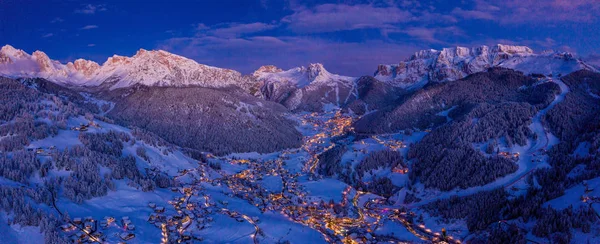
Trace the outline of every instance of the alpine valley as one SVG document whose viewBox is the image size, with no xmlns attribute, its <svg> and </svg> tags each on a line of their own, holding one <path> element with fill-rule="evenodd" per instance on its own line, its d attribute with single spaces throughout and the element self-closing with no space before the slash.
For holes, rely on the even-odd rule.
<svg viewBox="0 0 600 244">
<path fill-rule="evenodd" d="M 330 73 L 322 64 L 314 63 L 286 70 L 268 64 L 249 74 L 197 63 L 193 60 L 161 50 L 140 50 L 132 57 L 114 55 L 101 64 L 81 58 L 65 64 L 52 59 L 42 51 L 28 53 L 6 44 L 0 51 L 0 238 L 3 243 L 387 243 L 600 243 L 600 74 L 596 67 L 567 52 L 546 51 L 538 53 L 527 46 L 494 45 L 421 50 L 401 62 L 373 67 L 373 75 L 353 77 Z"/>
</svg>

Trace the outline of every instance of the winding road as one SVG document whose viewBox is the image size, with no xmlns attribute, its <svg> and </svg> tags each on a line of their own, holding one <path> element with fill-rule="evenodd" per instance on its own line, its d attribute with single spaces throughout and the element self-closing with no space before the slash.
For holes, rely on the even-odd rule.
<svg viewBox="0 0 600 244">
<path fill-rule="evenodd" d="M 560 79 L 556 80 L 549 78 L 548 82 L 553 82 L 559 85 L 561 91 L 549 105 L 537 113 L 532 119 L 532 123 L 529 127 L 537 136 L 537 138 L 520 156 L 518 161 L 519 167 L 517 171 L 486 185 L 459 190 L 440 193 L 434 198 L 426 199 L 415 203 L 404 205 L 404 206 L 409 208 L 421 206 L 441 199 L 445 199 L 454 196 L 464 197 L 483 191 L 493 190 L 501 187 L 506 188 L 510 187 L 524 178 L 532 172 L 538 167 L 539 163 L 532 162 L 533 154 L 537 152 L 541 149 L 548 149 L 549 141 L 547 132 L 542 122 L 543 117 L 554 107 L 565 99 L 566 94 L 570 91 L 569 87 L 562 81 Z"/>
</svg>

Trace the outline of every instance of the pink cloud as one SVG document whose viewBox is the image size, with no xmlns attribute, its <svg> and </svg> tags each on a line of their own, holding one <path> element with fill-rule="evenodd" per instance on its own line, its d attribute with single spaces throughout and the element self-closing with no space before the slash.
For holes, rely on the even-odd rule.
<svg viewBox="0 0 600 244">
<path fill-rule="evenodd" d="M 268 24 L 264 23 L 257 22 L 255 23 L 244 24 L 236 23 L 231 23 L 221 28 L 217 28 L 210 31 L 210 33 L 216 36 L 229 37 L 236 37 L 241 36 L 245 34 L 251 34 L 273 29 L 277 27 L 277 25 Z"/>
<path fill-rule="evenodd" d="M 239 37 L 244 36 L 250 34 L 254 34 L 273 29 L 279 26 L 275 24 L 270 24 L 258 22 L 253 23 L 223 23 L 211 26 L 208 26 L 202 23 L 195 25 L 196 36 L 214 36 L 228 38 Z"/>
<path fill-rule="evenodd" d="M 394 7 L 376 7 L 372 5 L 356 5 L 334 4 L 324 4 L 311 8 L 300 7 L 296 9 L 294 14 L 284 17 L 282 22 L 287 24 L 290 29 L 298 33 L 315 33 L 372 28 L 377 28 L 377 29 L 399 23 L 404 23 L 410 21 L 412 16 L 410 12 Z"/>
<path fill-rule="evenodd" d="M 451 13 L 456 16 L 459 17 L 466 19 L 480 19 L 491 20 L 495 19 L 493 15 L 491 13 L 477 10 L 464 10 L 460 8 L 454 8 Z"/>
<path fill-rule="evenodd" d="M 569 22 L 582 23 L 589 23 L 599 18 L 600 8 L 600 3 L 596 0 L 552 0 L 546 1 L 524 0 L 509 0 L 503 1 L 477 0 L 474 11 L 478 11 L 495 16 L 497 21 L 503 24 L 537 24 Z"/>
<path fill-rule="evenodd" d="M 424 41 L 431 44 L 443 44 L 448 45 L 451 44 L 438 37 L 446 37 L 443 39 L 447 39 L 450 37 L 465 37 L 466 35 L 463 30 L 457 27 L 453 26 L 446 27 L 412 27 L 404 29 L 399 29 L 395 32 L 403 33 L 409 36 L 419 40 Z"/>
</svg>

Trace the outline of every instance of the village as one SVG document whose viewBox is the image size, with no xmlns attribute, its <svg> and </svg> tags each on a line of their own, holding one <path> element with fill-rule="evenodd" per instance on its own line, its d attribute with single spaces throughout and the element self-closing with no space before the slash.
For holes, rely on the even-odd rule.
<svg viewBox="0 0 600 244">
<path fill-rule="evenodd" d="M 212 201 L 210 196 L 202 193 L 203 185 L 221 187 L 228 197 L 244 199 L 262 212 L 277 212 L 285 216 L 291 221 L 305 225 L 320 232 L 326 241 L 333 243 L 375 243 L 385 241 L 401 241 L 392 236 L 383 236 L 375 234 L 375 229 L 381 226 L 385 220 L 400 222 L 421 239 L 436 242 L 461 243 L 446 233 L 436 232 L 411 222 L 412 217 L 391 208 L 383 198 L 347 187 L 342 193 L 342 202 L 326 202 L 310 196 L 299 182 L 300 180 L 310 178 L 315 174 L 314 167 L 304 167 L 303 171 L 291 172 L 285 165 L 291 154 L 298 153 L 297 149 L 281 152 L 278 158 L 264 161 L 253 159 L 223 158 L 214 157 L 210 160 L 226 160 L 224 162 L 243 169 L 235 173 L 218 170 L 222 177 L 209 179 L 204 166 L 194 170 L 182 170 L 179 179 L 192 174 L 194 179 L 192 184 L 173 189 L 173 191 L 181 193 L 181 197 L 169 201 L 170 211 L 151 203 L 156 212 L 148 218 L 163 231 L 163 244 L 172 241 L 183 242 L 202 239 L 194 237 L 195 232 L 210 227 L 216 213 L 226 215 L 240 222 L 246 222 L 253 225 L 255 229 L 252 239 L 258 244 L 261 233 L 259 218 L 241 214 L 227 208 L 228 201 Z M 331 146 L 325 146 L 331 138 L 352 130 L 344 127 L 351 125 L 348 118 L 341 118 L 337 113 L 331 120 L 323 121 L 307 116 L 303 124 L 315 126 L 325 126 L 325 131 L 306 138 L 303 148 L 314 160 L 316 155 Z M 276 190 L 265 188 L 262 182 L 267 177 L 276 177 L 281 179 L 281 187 Z M 398 149 L 406 147 L 401 141 L 381 140 L 381 144 Z M 392 168 L 395 173 L 406 174 L 409 168 Z"/>
<path fill-rule="evenodd" d="M 122 242 L 131 240 L 135 238 L 135 226 L 131 221 L 128 216 L 123 216 L 118 222 L 113 216 L 107 216 L 98 224 L 99 221 L 90 216 L 83 218 L 79 217 L 76 217 L 66 223 L 61 226 L 61 230 L 65 233 L 73 243 L 103 243 L 106 241 L 117 241 Z"/>
<path fill-rule="evenodd" d="M 262 213 L 277 213 L 291 221 L 308 227 L 317 231 L 328 243 L 366 243 L 399 242 L 403 241 L 392 235 L 377 234 L 377 230 L 387 222 L 391 221 L 401 224 L 411 233 L 420 240 L 434 242 L 461 243 L 444 231 L 434 231 L 414 222 L 414 213 L 395 209 L 393 202 L 379 196 L 358 190 L 348 186 L 339 193 L 341 197 L 340 201 L 326 201 L 319 197 L 312 196 L 303 184 L 307 182 L 323 179 L 315 170 L 318 165 L 318 155 L 331 147 L 336 143 L 349 143 L 349 141 L 338 141 L 340 136 L 352 131 L 352 117 L 343 116 L 338 112 L 329 117 L 316 117 L 308 115 L 300 118 L 304 125 L 315 131 L 304 139 L 305 143 L 302 148 L 283 151 L 268 159 L 206 155 L 209 162 L 207 165 L 200 164 L 197 168 L 180 169 L 174 178 L 176 185 L 169 190 L 174 196 L 162 202 L 146 202 L 150 212 L 145 221 L 160 232 L 160 243 L 195 243 L 203 240 L 203 233 L 214 228 L 216 219 L 225 216 L 241 224 L 250 224 L 254 230 L 250 236 L 254 243 L 259 243 L 261 238 L 265 238 L 261 227 L 262 221 L 259 217 L 241 213 L 229 208 L 229 199 L 240 199 L 254 206 Z M 62 230 L 74 243 L 101 243 L 107 241 L 124 242 L 136 242 L 136 224 L 126 216 L 108 216 L 101 220 L 97 220 L 90 217 L 84 219 L 76 218 L 64 224 Z M 367 138 L 374 144 L 395 150 L 405 149 L 406 145 L 403 141 L 384 136 Z M 357 144 L 361 149 L 350 153 L 368 154 L 367 146 L 363 140 Z M 408 174 L 408 168 L 400 165 L 389 171 L 398 174 Z M 298 168 L 288 164 L 298 159 L 298 155 L 308 155 L 301 158 L 302 167 Z M 215 201 L 208 190 L 220 192 L 223 196 Z M 159 168 L 148 168 L 146 174 L 158 174 Z M 91 125 L 83 125 L 73 130 L 84 131 Z M 277 188 L 268 182 L 277 181 Z M 221 166 L 212 168 L 213 163 Z"/>
</svg>

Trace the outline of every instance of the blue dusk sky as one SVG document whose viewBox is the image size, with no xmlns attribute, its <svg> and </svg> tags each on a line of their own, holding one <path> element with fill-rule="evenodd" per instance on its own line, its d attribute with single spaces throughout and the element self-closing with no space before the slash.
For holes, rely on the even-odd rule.
<svg viewBox="0 0 600 244">
<path fill-rule="evenodd" d="M 273 64 L 285 69 L 320 61 L 330 72 L 355 76 L 372 74 L 380 63 L 396 63 L 407 58 L 416 50 L 433 48 L 503 44 L 526 45 L 537 51 L 549 49 L 573 52 L 583 57 L 597 58 L 600 51 L 600 5 L 597 0 L 552 0 L 548 1 L 516 0 L 495 1 L 489 0 L 435 1 L 300 1 L 252 0 L 156 1 L 64 1 L 0 0 L 0 45 L 8 44 L 31 53 L 36 50 L 44 51 L 52 58 L 63 62 L 72 61 L 78 58 L 91 59 L 101 64 L 112 54 L 132 56 L 140 49 L 161 49 L 193 59 L 200 63 L 237 70 L 247 75 L 262 65 Z"/>
</svg>

